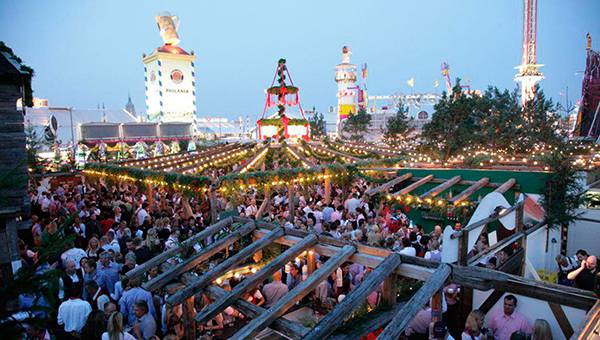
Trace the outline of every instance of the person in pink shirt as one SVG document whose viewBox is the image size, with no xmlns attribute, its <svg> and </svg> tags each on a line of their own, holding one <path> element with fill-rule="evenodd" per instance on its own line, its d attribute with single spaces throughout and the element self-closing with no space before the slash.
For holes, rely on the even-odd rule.
<svg viewBox="0 0 600 340">
<path fill-rule="evenodd" d="M 517 304 L 517 300 L 515 296 L 510 294 L 505 297 L 503 303 L 503 311 L 496 310 L 489 319 L 488 325 L 497 340 L 510 340 L 511 336 L 514 332 L 523 332 L 529 334 L 533 333 L 531 325 L 524 315 L 516 311 Z"/>
</svg>

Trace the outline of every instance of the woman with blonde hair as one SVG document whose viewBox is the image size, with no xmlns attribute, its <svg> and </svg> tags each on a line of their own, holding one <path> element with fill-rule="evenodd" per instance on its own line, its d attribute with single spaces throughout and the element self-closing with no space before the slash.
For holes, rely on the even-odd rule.
<svg viewBox="0 0 600 340">
<path fill-rule="evenodd" d="M 553 339 L 551 329 L 549 324 L 546 320 L 540 319 L 536 319 L 533 326 L 533 333 L 531 339 L 534 340 L 551 340 Z"/>
<path fill-rule="evenodd" d="M 481 340 L 486 339 L 484 332 L 482 332 L 483 328 L 484 314 L 479 310 L 472 310 L 467 317 L 465 324 L 465 328 L 461 336 L 462 340 Z"/>
<path fill-rule="evenodd" d="M 113 312 L 110 316 L 108 320 L 107 331 L 102 334 L 102 340 L 136 340 L 136 338 L 130 334 L 124 331 L 123 320 L 123 315 L 119 312 Z"/>
</svg>

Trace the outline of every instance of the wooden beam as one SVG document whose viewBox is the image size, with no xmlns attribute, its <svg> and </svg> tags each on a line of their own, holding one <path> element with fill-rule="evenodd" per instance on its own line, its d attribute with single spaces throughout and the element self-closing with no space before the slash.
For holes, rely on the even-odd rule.
<svg viewBox="0 0 600 340">
<path fill-rule="evenodd" d="M 301 339 L 309 330 L 309 329 L 295 322 L 282 318 L 278 318 L 269 326 L 273 329 L 280 332 L 293 339 Z M 243 299 L 239 299 L 234 302 L 235 307 L 246 316 L 250 318 L 255 318 L 264 313 L 267 309 L 255 305 Z M 207 287 L 205 291 L 209 295 L 211 299 L 216 300 L 225 296 L 227 292 L 223 289 L 217 286 L 212 285 Z"/>
<path fill-rule="evenodd" d="M 592 307 L 597 299 L 592 292 L 576 288 L 560 285 L 547 283 L 542 281 L 529 280 L 522 277 L 486 268 L 478 267 L 470 267 L 452 265 L 452 281 L 462 285 L 481 290 L 497 289 L 503 291 L 521 295 L 540 300 L 586 310 Z"/>
<path fill-rule="evenodd" d="M 449 276 L 451 272 L 450 266 L 442 263 L 427 282 L 416 292 L 401 310 L 397 313 L 379 336 L 378 339 L 398 339 L 410 322 L 435 293 L 442 288 L 446 280 Z"/>
<path fill-rule="evenodd" d="M 353 327 L 352 331 L 349 333 L 343 333 L 339 334 L 333 333 L 335 334 L 328 339 L 333 340 L 339 340 L 356 339 L 360 339 L 364 335 L 378 330 L 387 324 L 407 303 L 401 302 L 392 306 L 394 307 L 390 310 L 382 313 L 376 317 L 369 320 L 361 324 L 357 327 Z"/>
<path fill-rule="evenodd" d="M 412 177 L 412 173 L 407 173 L 395 178 L 374 188 L 369 189 L 365 193 L 366 195 L 371 196 L 381 192 L 384 192 L 398 184 Z"/>
<path fill-rule="evenodd" d="M 242 297 L 243 294 L 261 283 L 278 270 L 279 270 L 288 262 L 302 252 L 316 243 L 318 238 L 314 235 L 310 235 L 290 248 L 270 262 L 256 273 L 242 281 L 224 296 L 196 314 L 196 321 L 202 323 L 209 320 L 224 310 L 235 301 Z"/>
<path fill-rule="evenodd" d="M 343 263 L 356 251 L 355 247 L 348 245 L 341 249 L 339 253 L 332 257 L 327 261 L 317 270 L 304 281 L 287 293 L 277 302 L 258 317 L 252 320 L 234 335 L 230 339 L 237 340 L 253 338 L 262 330 L 270 325 L 273 321 L 281 316 L 292 306 L 312 291 L 324 280 Z"/>
<path fill-rule="evenodd" d="M 494 290 L 486 299 L 477 309 L 481 310 L 484 314 L 487 314 L 499 300 L 505 293 L 504 291 L 496 290 Z"/>
<path fill-rule="evenodd" d="M 194 283 L 187 286 L 186 288 L 171 296 L 167 299 L 167 303 L 172 306 L 180 304 L 188 297 L 193 295 L 209 284 L 214 280 L 225 273 L 230 270 L 235 266 L 245 261 L 252 256 L 258 251 L 271 244 L 276 239 L 282 236 L 284 232 L 282 228 L 278 228 L 271 231 L 259 239 L 248 246 L 242 249 L 236 254 L 228 258 L 204 273 Z"/>
<path fill-rule="evenodd" d="M 433 272 L 433 270 L 420 264 L 419 265 L 413 264 L 412 259 L 408 259 L 410 263 L 403 263 L 398 267 L 397 272 L 398 274 L 406 277 L 423 281 L 428 279 Z M 373 248 L 383 251 L 385 255 L 382 256 L 369 254 L 361 251 L 360 248 L 367 247 L 356 243 L 356 246 L 359 251 L 350 257 L 350 262 L 357 263 L 374 269 L 377 266 L 392 252 L 382 248 Z M 319 243 L 314 246 L 314 250 L 321 255 L 329 257 L 334 255 L 339 251 L 341 246 L 335 246 L 323 243 L 319 235 Z M 290 246 L 300 241 L 303 238 L 295 236 L 287 235 L 276 240 L 275 241 L 276 243 Z M 268 231 L 263 229 L 254 231 L 254 235 L 259 236 L 267 232 Z M 434 266 L 439 263 L 422 259 L 416 259 L 426 263 L 431 262 Z M 401 255 L 403 261 L 411 256 Z"/>
<path fill-rule="evenodd" d="M 495 190 L 493 191 L 495 192 L 503 194 L 504 193 L 510 189 L 516 184 L 516 180 L 513 178 L 511 178 L 509 179 L 501 185 Z"/>
<path fill-rule="evenodd" d="M 591 309 L 587 312 L 585 320 L 580 323 L 578 327 L 577 332 L 570 338 L 573 339 L 586 340 L 590 338 L 593 333 L 592 333 L 600 323 L 600 300 L 598 300 Z"/>
<path fill-rule="evenodd" d="M 455 176 L 443 183 L 431 189 L 425 193 L 419 196 L 422 200 L 428 197 L 434 197 L 441 193 L 442 192 L 448 189 L 452 186 L 457 183 L 461 180 L 461 176 Z"/>
<path fill-rule="evenodd" d="M 195 267 L 213 256 L 244 236 L 252 232 L 256 226 L 252 223 L 248 223 L 223 238 L 213 243 L 172 268 L 160 274 L 155 278 L 147 282 L 143 286 L 143 288 L 151 292 L 158 289 L 168 282 L 172 280 L 177 276 Z"/>
<path fill-rule="evenodd" d="M 476 228 L 490 223 L 500 219 L 501 218 L 506 216 L 514 211 L 524 204 L 525 200 L 522 200 L 514 205 L 502 211 L 498 214 L 493 213 L 488 217 L 484 219 L 475 222 L 465 227 L 459 231 L 454 232 L 451 236 L 453 238 L 459 237 L 465 233 Z"/>
<path fill-rule="evenodd" d="M 177 246 L 161 253 L 142 264 L 127 272 L 126 277 L 129 279 L 143 275 L 148 270 L 165 262 L 170 258 L 175 256 L 182 252 L 184 248 L 190 247 L 199 242 L 213 235 L 225 227 L 226 227 L 233 223 L 233 219 L 229 217 L 209 226 L 201 232 L 194 235 Z"/>
<path fill-rule="evenodd" d="M 573 328 L 563 309 L 560 305 L 553 303 L 548 302 L 548 304 L 563 334 L 566 339 L 571 337 L 574 333 Z"/>
<path fill-rule="evenodd" d="M 393 196 L 404 195 L 409 193 L 421 186 L 433 180 L 434 175 L 429 175 L 427 176 L 422 178 L 414 183 L 411 184 L 397 192 L 393 194 Z"/>
<path fill-rule="evenodd" d="M 454 204 L 461 202 L 461 201 L 469 198 L 473 193 L 482 188 L 489 182 L 489 178 L 485 177 L 479 180 L 455 196 L 453 197 L 448 200 L 449 203 Z"/>
<path fill-rule="evenodd" d="M 360 284 L 356 287 L 330 312 L 305 336 L 305 339 L 312 340 L 318 340 L 326 338 L 350 316 L 353 311 L 365 303 L 367 296 L 373 292 L 397 267 L 401 262 L 400 255 L 394 253 L 388 257 L 370 273 L 366 277 Z"/>
</svg>

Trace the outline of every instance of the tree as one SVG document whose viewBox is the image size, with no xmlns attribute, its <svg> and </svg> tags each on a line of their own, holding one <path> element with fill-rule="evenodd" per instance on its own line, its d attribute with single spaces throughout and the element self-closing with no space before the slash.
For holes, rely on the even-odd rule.
<svg viewBox="0 0 600 340">
<path fill-rule="evenodd" d="M 566 226 L 572 222 L 578 215 L 577 210 L 586 202 L 586 198 L 582 194 L 584 190 L 579 173 L 581 169 L 574 165 L 573 159 L 570 155 L 568 143 L 560 143 L 558 149 L 551 153 L 544 162 L 550 169 L 551 173 L 546 183 L 542 198 L 541 203 L 546 213 L 546 222 L 550 227 Z"/>
<path fill-rule="evenodd" d="M 387 120 L 385 129 L 384 134 L 384 138 L 388 140 L 395 140 L 402 139 L 413 129 L 409 127 L 408 108 L 400 101 L 396 115 Z"/>
<path fill-rule="evenodd" d="M 364 108 L 361 109 L 355 114 L 348 117 L 343 125 L 343 132 L 347 132 L 350 134 L 350 138 L 356 141 L 363 139 L 365 133 L 370 125 L 371 120 L 372 116 L 368 114 Z"/>
<path fill-rule="evenodd" d="M 515 143 L 520 132 L 520 126 L 523 126 L 523 116 L 518 104 L 518 96 L 517 91 L 510 92 L 507 90 L 501 91 L 496 87 L 489 87 L 485 92 L 482 97 L 476 97 L 476 109 L 475 116 L 481 126 L 481 139 L 482 146 L 490 147 L 494 151 L 503 150 L 514 151 Z"/>
<path fill-rule="evenodd" d="M 558 109 L 551 99 L 546 99 L 542 90 L 537 87 L 533 99 L 525 103 L 521 108 L 523 119 L 523 124 L 520 128 L 519 139 L 521 150 L 517 151 L 525 151 L 537 144 L 543 144 L 555 146 L 561 144 L 562 138 L 557 132 L 559 127 L 559 118 L 557 113 Z"/>
<path fill-rule="evenodd" d="M 469 96 L 462 94 L 462 90 L 460 86 L 460 80 L 458 79 L 450 95 L 443 91 L 440 101 L 434 107 L 434 112 L 432 116 L 432 120 L 423 127 L 422 136 L 425 141 L 425 148 L 429 148 L 438 152 L 440 157 L 444 160 L 448 159 L 452 156 L 458 154 L 464 147 L 479 143 L 481 138 L 477 133 L 479 127 L 478 120 L 474 114 L 477 104 L 477 96 Z"/>
<path fill-rule="evenodd" d="M 310 124 L 311 134 L 311 135 L 316 136 L 326 136 L 327 131 L 326 130 L 326 122 L 323 114 L 314 110 L 313 109 L 314 114 L 308 119 Z"/>
</svg>

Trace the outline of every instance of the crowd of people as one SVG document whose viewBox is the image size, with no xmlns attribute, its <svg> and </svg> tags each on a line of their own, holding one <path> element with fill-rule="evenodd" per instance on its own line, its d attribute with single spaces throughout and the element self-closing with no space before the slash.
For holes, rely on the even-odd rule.
<svg viewBox="0 0 600 340">
<path fill-rule="evenodd" d="M 184 333 L 181 308 L 166 309 L 164 291 L 149 292 L 142 287 L 143 283 L 158 276 L 161 270 L 156 266 L 139 278 L 126 279 L 125 273 L 164 251 L 178 246 L 180 242 L 203 230 L 211 223 L 209 197 L 187 197 L 166 189 L 156 188 L 150 193 L 130 184 L 83 183 L 57 184 L 51 187 L 38 186 L 31 190 L 32 214 L 31 233 L 22 234 L 19 245 L 22 266 L 36 266 L 38 270 L 59 269 L 61 274 L 57 281 L 56 302 L 50 301 L 42 293 L 22 294 L 12 302 L 16 318 L 27 318 L 18 312 L 36 306 L 49 307 L 35 312 L 54 321 L 45 327 L 31 325 L 24 330 L 30 338 L 45 339 L 52 335 L 60 339 L 179 339 Z M 288 189 L 273 190 L 269 196 L 269 204 L 262 208 L 256 203 L 262 199 L 255 189 L 231 197 L 217 196 L 218 213 L 233 212 L 241 217 L 260 218 L 292 228 L 344 240 L 388 248 L 403 254 L 441 262 L 443 249 L 442 227 L 437 224 L 430 233 L 408 219 L 406 208 L 380 204 L 364 193 L 373 185 L 357 178 L 346 192 L 342 186 L 333 185 L 328 202 L 322 185 L 296 186 L 293 196 L 295 211 L 290 217 Z M 544 320 L 536 320 L 533 326 L 516 310 L 518 300 L 510 294 L 504 299 L 503 313 L 485 316 L 480 311 L 472 311 L 464 325 L 459 324 L 456 317 L 461 287 L 451 284 L 444 288 L 444 323 L 431 325 L 431 308 L 426 305 L 404 333 L 410 339 L 426 338 L 429 332 L 437 329 L 436 338 L 489 339 L 510 339 L 514 331 L 532 335 L 534 339 L 549 339 L 539 336 L 549 328 Z M 370 273 L 371 269 L 355 263 L 345 263 L 303 300 L 316 308 L 330 309 L 342 300 Z M 274 274 L 272 278 L 243 296 L 247 301 L 268 308 L 306 278 L 305 261 L 298 259 Z M 198 327 L 199 334 L 207 338 L 226 338 L 247 321 L 244 314 L 229 306 L 224 312 Z M 583 288 L 595 268 L 596 259 L 592 256 L 581 257 L 578 252 L 579 268 L 570 268 L 566 279 Z M 194 297 L 194 307 L 198 312 L 212 302 L 207 294 L 199 294 Z M 376 308 L 382 302 L 382 286 L 366 299 L 371 308 Z M 244 277 L 232 277 L 221 282 L 222 289 L 232 290 Z M 57 246 L 63 247 L 40 263 L 39 250 Z M 506 255 L 501 252 L 486 263 L 491 269 L 506 260 Z M 480 237 L 473 252 L 481 252 L 488 248 L 487 237 Z M 488 328 L 483 328 L 484 318 Z"/>
</svg>

